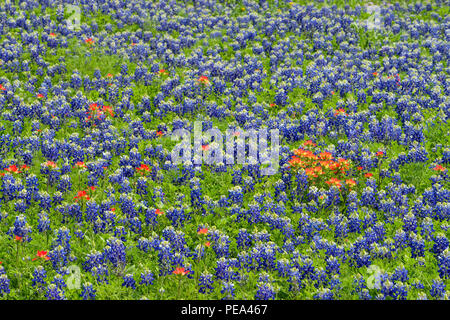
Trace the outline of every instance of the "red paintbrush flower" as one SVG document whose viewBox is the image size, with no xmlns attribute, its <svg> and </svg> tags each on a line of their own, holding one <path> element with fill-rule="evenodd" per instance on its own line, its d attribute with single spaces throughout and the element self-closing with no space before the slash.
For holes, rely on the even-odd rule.
<svg viewBox="0 0 450 320">
<path fill-rule="evenodd" d="M 47 256 L 47 251 L 37 251 L 37 253 L 36 257 L 31 260 L 34 261 L 38 259 L 39 258 L 46 260 L 50 260 L 50 257 Z"/>
<path fill-rule="evenodd" d="M 57 168 L 57 164 L 55 162 L 51 161 L 48 161 L 44 163 L 47 167 L 53 168 Z"/>
<path fill-rule="evenodd" d="M 114 117 L 114 114 L 111 106 L 103 106 L 102 109 L 103 112 L 107 112 L 111 117 Z"/>
<path fill-rule="evenodd" d="M 200 234 L 207 234 L 208 233 L 208 229 L 206 228 L 200 228 L 197 233 Z"/>
<path fill-rule="evenodd" d="M 332 185 L 334 185 L 339 188 L 342 186 L 341 182 L 342 181 L 336 178 L 333 178 L 329 179 L 329 180 L 324 183 L 326 183 L 331 186 Z"/>
<path fill-rule="evenodd" d="M 76 162 L 75 166 L 79 168 L 85 168 L 87 167 L 85 163 L 81 161 L 77 161 L 79 162 Z"/>
<path fill-rule="evenodd" d="M 210 81 L 207 76 L 200 76 L 198 80 L 197 81 L 201 84 L 205 85 L 209 85 L 210 83 Z"/>
<path fill-rule="evenodd" d="M 136 168 L 137 171 L 143 175 L 146 173 L 151 171 L 150 167 L 146 164 L 141 164 L 140 167 Z"/>
<path fill-rule="evenodd" d="M 335 111 L 334 115 L 336 116 L 342 114 L 347 115 L 346 111 L 344 110 L 346 109 L 340 108 L 336 110 Z"/>
<path fill-rule="evenodd" d="M 85 43 L 89 44 L 90 45 L 94 44 L 94 40 L 91 38 L 87 38 L 86 40 L 85 38 Z"/>
<path fill-rule="evenodd" d="M 38 95 L 37 93 L 37 98 L 42 99 L 40 98 L 44 98 L 44 95 L 40 93 Z"/>
<path fill-rule="evenodd" d="M 355 181 L 352 179 L 348 179 L 346 180 L 345 181 L 345 182 L 350 188 L 355 186 L 356 185 L 356 181 Z"/>
<path fill-rule="evenodd" d="M 79 199 L 85 198 L 86 200 L 90 200 L 90 198 L 85 190 L 82 190 L 77 192 L 77 196 L 76 196 L 73 198 L 77 201 Z"/>
<path fill-rule="evenodd" d="M 165 134 L 161 131 L 157 131 L 156 134 L 160 137 Z"/>
<path fill-rule="evenodd" d="M 442 172 L 446 170 L 446 168 L 440 165 L 436 165 L 432 170 Z"/>
<path fill-rule="evenodd" d="M 164 69 L 160 69 L 158 72 L 159 75 L 168 75 L 168 71 Z"/>
<path fill-rule="evenodd" d="M 22 171 L 19 171 L 16 165 L 12 165 L 6 168 L 4 168 L 5 171 L 13 173 L 19 173 Z"/>
<path fill-rule="evenodd" d="M 306 146 L 311 146 L 315 147 L 317 145 L 313 142 L 311 141 L 313 140 L 308 140 L 304 142 L 303 145 Z"/>
<path fill-rule="evenodd" d="M 181 275 L 183 276 L 189 274 L 190 271 L 189 270 L 185 270 L 185 268 L 183 267 L 177 267 L 173 272 L 173 274 L 177 275 Z"/>
<path fill-rule="evenodd" d="M 365 177 L 368 178 L 372 177 L 373 175 L 373 174 L 369 172 L 369 173 L 364 174 Z"/>
<path fill-rule="evenodd" d="M 0 85 L 0 90 L 5 91 L 6 91 L 6 89 L 1 83 Z"/>
</svg>

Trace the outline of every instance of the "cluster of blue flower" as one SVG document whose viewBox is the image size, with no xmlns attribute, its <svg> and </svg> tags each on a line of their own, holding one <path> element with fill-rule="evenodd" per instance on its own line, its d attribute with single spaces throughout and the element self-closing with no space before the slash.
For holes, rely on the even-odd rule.
<svg viewBox="0 0 450 320">
<path fill-rule="evenodd" d="M 18 6 L 10 0 L 0 4 L 0 240 L 17 246 L 14 253 L 0 245 L 0 298 L 27 298 L 24 292 L 34 292 L 34 298 L 59 299 L 96 299 L 100 288 L 117 285 L 125 295 L 174 298 L 186 284 L 186 298 L 245 299 L 449 299 L 450 259 L 449 239 L 450 197 L 448 122 L 450 118 L 449 39 L 450 17 L 438 8 L 445 2 L 383 5 L 380 27 L 373 31 L 366 25 L 367 8 L 360 6 L 316 4 L 304 5 L 282 1 L 156 1 L 136 0 L 122 1 L 84 0 L 78 5 L 84 21 L 75 27 L 67 22 L 67 6 L 74 1 L 23 0 Z M 172 162 L 170 133 L 178 128 L 194 132 L 193 121 L 202 121 L 202 133 L 214 127 L 233 129 L 280 130 L 279 171 L 271 176 L 262 175 L 262 164 L 196 163 L 194 156 L 180 167 Z M 291 166 L 295 151 L 306 139 L 310 157 L 327 156 L 349 164 L 345 186 L 336 177 L 320 177 L 331 164 L 322 157 L 315 168 L 306 168 L 298 158 L 299 170 Z M 82 285 L 74 290 L 66 284 L 70 265 L 80 266 Z M 11 279 L 16 269 L 33 271 L 21 280 L 22 289 L 28 279 L 31 290 L 23 290 Z M 205 138 L 201 146 L 204 155 L 215 142 Z M 379 267 L 374 285 L 368 270 L 373 265 Z M 39 262 L 32 269 L 23 265 Z"/>
</svg>

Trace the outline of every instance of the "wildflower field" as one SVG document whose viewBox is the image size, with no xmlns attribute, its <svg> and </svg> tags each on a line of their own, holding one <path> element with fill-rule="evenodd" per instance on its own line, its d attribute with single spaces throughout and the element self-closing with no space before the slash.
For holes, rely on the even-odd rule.
<svg viewBox="0 0 450 320">
<path fill-rule="evenodd" d="M 449 220 L 450 216 L 450 76 L 450 18 L 448 1 L 375 1 L 369 5 L 362 1 L 202 0 L 1 0 L 0 11 L 0 300 L 146 299 L 241 299 L 245 300 L 350 299 L 448 299 L 450 294 Z M 182 149 L 174 132 L 189 133 Z M 227 145 L 233 151 L 223 157 Z"/>
</svg>

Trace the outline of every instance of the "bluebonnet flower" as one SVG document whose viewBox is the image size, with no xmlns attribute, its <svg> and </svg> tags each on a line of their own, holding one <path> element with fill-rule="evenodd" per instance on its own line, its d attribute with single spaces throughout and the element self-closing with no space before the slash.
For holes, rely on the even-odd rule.
<svg viewBox="0 0 450 320">
<path fill-rule="evenodd" d="M 213 276 L 210 274 L 206 272 L 205 272 L 201 274 L 199 278 L 199 293 L 203 293 L 204 294 L 212 292 L 214 289 L 213 285 L 214 283 Z"/>
<path fill-rule="evenodd" d="M 221 294 L 222 294 L 226 295 L 221 299 L 224 300 L 233 300 L 235 296 L 235 288 L 234 283 L 225 281 L 222 282 Z"/>
<path fill-rule="evenodd" d="M 111 263 L 114 268 L 122 268 L 125 266 L 126 262 L 126 255 L 125 246 L 121 240 L 113 237 L 107 241 L 107 245 L 104 249 L 104 253 L 107 260 Z"/>
<path fill-rule="evenodd" d="M 394 273 L 392 276 L 392 280 L 395 281 L 407 282 L 409 279 L 408 274 L 408 270 L 403 266 L 396 268 Z"/>
<path fill-rule="evenodd" d="M 5 273 L 0 273 L 0 295 L 2 298 L 5 294 L 9 294 L 10 292 L 10 281 Z"/>
<path fill-rule="evenodd" d="M 445 250 L 449 247 L 449 241 L 446 236 L 442 233 L 441 233 L 434 237 L 433 242 L 432 252 L 436 255 L 434 256 L 439 256 Z"/>
<path fill-rule="evenodd" d="M 52 250 L 48 253 L 48 255 L 52 264 L 53 268 L 56 270 L 63 267 L 67 265 L 68 261 L 68 253 L 64 247 L 60 245 L 58 245 Z"/>
<path fill-rule="evenodd" d="M 407 233 L 412 232 L 416 232 L 417 226 L 417 220 L 411 210 L 404 218 L 403 220 L 404 224 L 403 228 Z"/>
<path fill-rule="evenodd" d="M 334 300 L 334 296 L 333 292 L 330 289 L 326 288 L 321 288 L 313 297 L 314 299 L 323 300 Z"/>
<path fill-rule="evenodd" d="M 440 278 L 445 279 L 446 279 L 450 277 L 450 251 L 447 247 L 438 257 L 438 270 Z"/>
<path fill-rule="evenodd" d="M 67 286 L 61 274 L 56 274 L 52 282 L 51 283 L 56 285 L 58 289 L 64 292 L 64 288 L 67 287 Z"/>
<path fill-rule="evenodd" d="M 446 287 L 445 283 L 441 280 L 437 280 L 433 279 L 432 284 L 430 291 L 430 295 L 435 298 L 440 299 L 438 298 L 443 298 L 446 291 Z"/>
<path fill-rule="evenodd" d="M 96 291 L 91 283 L 87 282 L 88 283 L 83 283 L 82 287 L 82 291 L 80 295 L 80 297 L 84 300 L 95 300 L 96 296 Z"/>
<path fill-rule="evenodd" d="M 122 286 L 125 287 L 129 288 L 136 289 L 136 281 L 134 279 L 133 274 L 127 274 L 123 276 L 123 281 Z"/>
<path fill-rule="evenodd" d="M 274 288 L 273 288 L 272 284 L 265 282 L 260 282 L 257 286 L 257 291 L 255 295 L 255 300 L 271 300 L 275 299 L 276 293 Z"/>
<path fill-rule="evenodd" d="M 422 236 L 411 233 L 409 237 L 410 241 L 409 245 L 411 248 L 411 256 L 412 258 L 421 257 L 425 256 L 425 241 L 420 237 Z"/>
<path fill-rule="evenodd" d="M 147 285 L 145 286 L 152 285 L 154 282 L 154 276 L 152 272 L 148 270 L 147 270 L 141 273 L 141 280 L 139 283 L 142 285 Z"/>
<path fill-rule="evenodd" d="M 54 284 L 50 284 L 47 288 L 45 296 L 47 299 L 48 300 L 65 300 L 65 296 L 63 291 L 60 289 Z"/>
<path fill-rule="evenodd" d="M 37 266 L 33 272 L 32 286 L 41 289 L 46 285 L 46 283 L 45 279 L 47 276 L 46 270 L 41 266 Z"/>
<path fill-rule="evenodd" d="M 243 200 L 243 196 L 242 189 L 240 186 L 236 186 L 228 191 L 229 193 L 229 199 L 235 204 L 241 204 Z"/>
<path fill-rule="evenodd" d="M 334 256 L 327 258 L 326 263 L 326 272 L 331 275 L 333 273 L 340 274 L 340 264 L 339 262 Z"/>
<path fill-rule="evenodd" d="M 252 245 L 252 235 L 245 229 L 240 229 L 236 239 L 236 241 L 238 249 L 244 249 L 244 250 L 248 248 Z"/>
<path fill-rule="evenodd" d="M 11 231 L 12 235 L 22 238 L 22 241 L 26 242 L 30 242 L 32 240 L 31 239 L 30 235 L 32 231 L 30 226 L 27 223 L 27 218 L 22 214 L 18 216 L 17 215 L 15 220 L 14 225 Z"/>
</svg>

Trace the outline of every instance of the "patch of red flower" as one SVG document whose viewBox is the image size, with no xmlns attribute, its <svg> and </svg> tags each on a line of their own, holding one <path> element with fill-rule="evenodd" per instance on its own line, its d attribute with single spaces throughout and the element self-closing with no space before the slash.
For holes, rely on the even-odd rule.
<svg viewBox="0 0 450 320">
<path fill-rule="evenodd" d="M 348 179 L 347 174 L 350 169 L 351 165 L 350 161 L 343 158 L 334 158 L 330 152 L 324 151 L 318 153 L 314 151 L 317 145 L 309 139 L 303 143 L 303 147 L 293 151 L 294 154 L 288 162 L 292 170 L 303 170 L 313 184 L 318 184 L 324 182 L 330 186 L 335 186 L 341 188 L 343 179 Z M 349 179 L 355 183 L 351 185 L 357 184 L 352 179 Z"/>
<path fill-rule="evenodd" d="M 209 145 L 202 145 L 202 150 L 206 151 L 209 150 Z"/>
<path fill-rule="evenodd" d="M 94 44 L 94 40 L 91 38 L 87 38 L 86 40 L 85 38 L 85 43 L 89 44 L 90 45 Z"/>
<path fill-rule="evenodd" d="M 342 181 L 336 178 L 332 178 L 327 181 L 324 182 L 331 186 L 333 185 L 339 188 L 342 186 L 341 182 Z"/>
<path fill-rule="evenodd" d="M 50 260 L 50 257 L 47 256 L 48 251 L 37 251 L 37 253 L 36 257 L 31 260 L 34 261 L 38 259 L 39 258 L 46 260 Z"/>
<path fill-rule="evenodd" d="M 432 170 L 442 172 L 448 169 L 446 169 L 446 168 L 440 165 L 436 165 Z"/>
<path fill-rule="evenodd" d="M 167 70 L 163 69 L 160 69 L 157 73 L 160 75 L 168 75 L 169 74 Z"/>
<path fill-rule="evenodd" d="M 161 137 L 161 136 L 165 134 L 161 131 L 158 131 L 156 132 L 157 136 Z"/>
<path fill-rule="evenodd" d="M 382 157 L 384 154 L 384 152 L 382 151 L 378 151 L 376 154 L 377 157 Z"/>
<path fill-rule="evenodd" d="M 210 83 L 210 81 L 208 77 L 206 76 L 200 76 L 198 80 L 197 81 L 201 84 L 205 85 L 209 85 Z"/>
<path fill-rule="evenodd" d="M 57 168 L 57 164 L 55 162 L 51 161 L 48 161 L 44 163 L 46 166 L 52 168 L 52 169 Z"/>
<path fill-rule="evenodd" d="M 85 163 L 81 161 L 79 161 L 75 163 L 75 166 L 79 168 L 85 168 L 87 167 Z"/>
<path fill-rule="evenodd" d="M 206 228 L 200 228 L 197 233 L 200 234 L 207 234 L 208 233 L 208 229 Z"/>
<path fill-rule="evenodd" d="M 91 119 L 95 117 L 99 120 L 101 120 L 103 115 L 109 114 L 112 117 L 114 117 L 114 113 L 111 106 L 104 106 L 100 107 L 95 103 L 93 103 L 89 105 L 89 112 L 86 112 L 86 114 L 89 114 L 86 121 L 87 122 Z"/>
<path fill-rule="evenodd" d="M 37 93 L 37 98 L 41 99 L 44 98 L 44 95 L 40 93 L 38 95 Z"/>
<path fill-rule="evenodd" d="M 138 166 L 136 169 L 140 174 L 144 175 L 146 173 L 151 171 L 150 167 L 146 164 L 141 164 L 139 168 Z"/>
<path fill-rule="evenodd" d="M 312 140 L 308 140 L 304 142 L 303 145 L 304 146 L 310 146 L 315 147 L 316 145 Z"/>
<path fill-rule="evenodd" d="M 0 85 L 0 90 L 5 91 L 6 91 L 6 89 L 1 83 Z"/>
<path fill-rule="evenodd" d="M 355 186 L 356 186 L 356 181 L 352 179 L 348 179 L 346 180 L 345 181 L 346 185 L 350 187 L 351 188 Z"/>
<path fill-rule="evenodd" d="M 156 209 L 155 213 L 158 215 L 162 215 L 165 213 L 159 209 Z"/>
<path fill-rule="evenodd" d="M 369 178 L 373 176 L 373 174 L 369 172 L 363 175 L 367 178 Z"/>
<path fill-rule="evenodd" d="M 77 196 L 74 197 L 75 200 L 78 201 L 78 199 L 83 199 L 83 198 L 87 200 L 90 200 L 90 198 L 87 192 L 88 191 L 82 190 L 77 192 Z"/>
<path fill-rule="evenodd" d="M 189 274 L 190 271 L 189 270 L 185 270 L 185 268 L 183 267 L 177 267 L 173 272 L 173 274 L 177 275 L 181 275 L 183 276 Z"/>
<path fill-rule="evenodd" d="M 6 168 L 4 168 L 5 171 L 13 173 L 19 173 L 22 171 L 19 171 L 16 165 L 12 165 Z"/>
<path fill-rule="evenodd" d="M 342 114 L 344 115 L 348 115 L 345 110 L 346 109 L 340 108 L 336 110 L 335 109 L 334 115 L 337 116 Z"/>
</svg>

